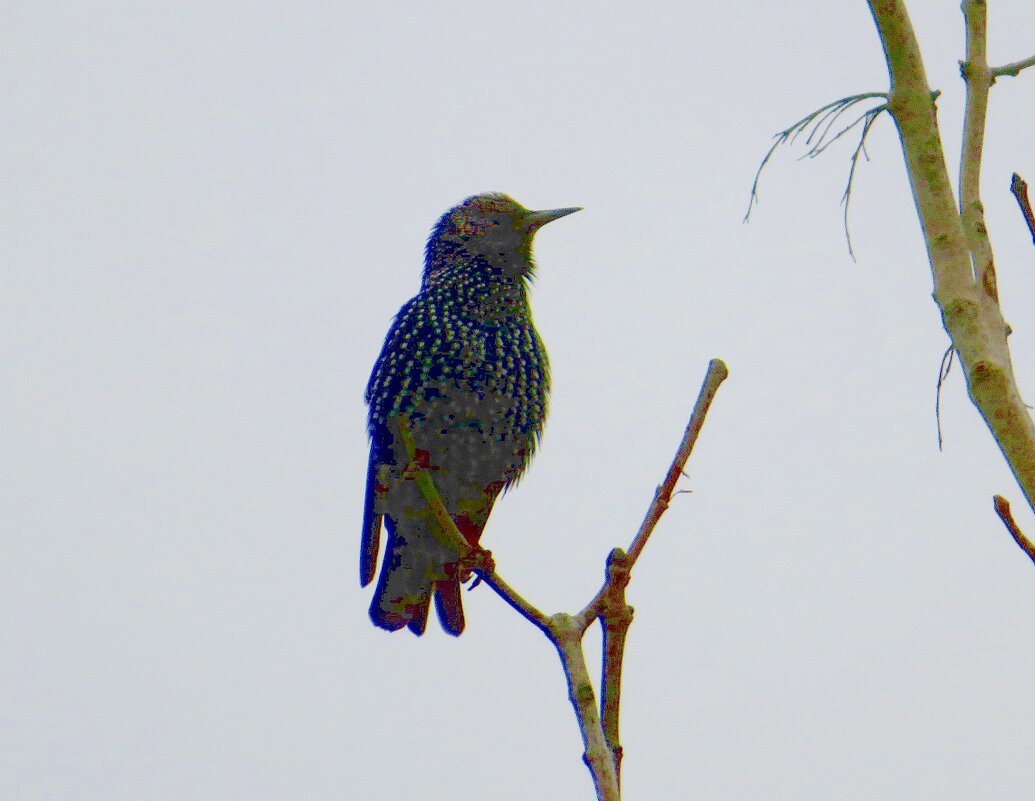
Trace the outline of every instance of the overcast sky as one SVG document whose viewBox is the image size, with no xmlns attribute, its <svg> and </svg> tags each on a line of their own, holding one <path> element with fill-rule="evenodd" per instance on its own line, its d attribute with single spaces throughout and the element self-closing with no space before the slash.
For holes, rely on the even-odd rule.
<svg viewBox="0 0 1035 801">
<path fill-rule="evenodd" d="M 280 799 L 589 799 L 593 795 L 555 652 L 485 586 L 466 594 L 467 632 L 456 640 L 432 624 L 423 638 L 373 628 L 357 567 L 366 449 L 364 387 L 393 314 L 418 288 L 425 235 L 440 213 L 473 192 L 505 191 L 530 208 L 585 207 L 539 233 L 532 309 L 552 359 L 554 395 L 542 447 L 524 482 L 498 504 L 484 536 L 503 576 L 546 612 L 579 610 L 599 586 L 607 550 L 629 542 L 674 452 L 710 357 L 730 366 L 683 483 L 633 574 L 622 727 L 625 798 L 960 801 L 1030 799 L 1035 710 L 1035 571 L 992 512 L 992 494 L 1005 494 L 1030 534 L 1035 523 L 955 370 L 942 393 L 943 453 L 936 447 L 935 379 L 946 344 L 893 123 L 877 122 L 855 184 L 850 221 L 857 263 L 847 254 L 839 207 L 852 141 L 803 162 L 800 148 L 773 157 L 750 225 L 741 224 L 754 171 L 774 132 L 838 96 L 887 89 L 886 69 L 866 3 L 393 3 L 11 2 L 0 10 L 0 381 L 0 797 L 20 801 Z M 982 186 L 1020 389 L 1035 403 L 1035 253 L 1007 185 L 1014 169 L 1035 183 L 1035 69 L 993 87 Z M 953 173 L 957 170 L 961 103 L 962 18 L 955 0 L 911 1 Z M 990 0 L 990 62 L 1009 62 L 1035 53 L 1031 0 Z"/>
</svg>

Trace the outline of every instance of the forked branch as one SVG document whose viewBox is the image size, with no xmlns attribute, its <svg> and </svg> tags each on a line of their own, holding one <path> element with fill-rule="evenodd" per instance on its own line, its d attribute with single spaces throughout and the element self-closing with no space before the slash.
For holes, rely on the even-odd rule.
<svg viewBox="0 0 1035 801">
<path fill-rule="evenodd" d="M 620 801 L 619 779 L 622 750 L 619 738 L 619 719 L 622 662 L 627 631 L 632 620 L 632 608 L 626 603 L 625 592 L 631 570 L 668 505 L 702 427 L 708 410 L 718 388 L 729 373 L 722 360 L 712 359 L 707 373 L 675 458 L 655 496 L 628 553 L 616 548 L 609 554 L 604 585 L 581 612 L 574 616 L 564 613 L 547 616 L 525 599 L 500 577 L 488 552 L 469 546 L 447 511 L 419 452 L 407 417 L 397 417 L 397 428 L 409 460 L 405 475 L 415 482 L 438 522 L 436 535 L 458 554 L 458 559 L 497 592 L 504 600 L 545 634 L 557 650 L 567 682 L 569 695 L 583 738 L 585 762 L 589 768 L 599 801 Z M 603 628 L 602 698 L 599 710 L 582 647 L 582 640 L 591 623 L 598 618 Z"/>
<path fill-rule="evenodd" d="M 1035 57 L 991 69 L 986 58 L 987 0 L 962 0 L 966 24 L 966 60 L 960 64 L 967 91 L 958 204 L 948 174 L 934 106 L 938 95 L 929 86 L 921 52 L 904 2 L 900 0 L 868 0 L 888 67 L 890 92 L 854 95 L 826 105 L 781 132 L 763 160 L 753 183 L 748 213 L 758 196 L 759 175 L 778 146 L 808 132 L 806 156 L 813 157 L 861 122 L 861 138 L 854 154 L 844 199 L 847 235 L 847 206 L 859 153 L 865 154 L 864 141 L 876 117 L 886 109 L 896 124 L 931 268 L 935 301 L 965 377 L 969 394 L 1015 476 L 1031 508 L 1035 511 L 1035 425 L 1019 393 L 1007 341 L 1009 330 L 1000 308 L 994 261 L 980 198 L 980 170 L 989 91 L 997 76 L 1014 75 L 1035 64 Z M 831 137 L 830 133 L 840 114 L 865 99 L 883 100 Z M 1013 187 L 1035 237 L 1035 224 L 1021 194 L 1019 178 Z"/>
<path fill-rule="evenodd" d="M 955 204 L 921 53 L 904 3 L 868 0 L 888 64 L 891 88 L 888 106 L 899 132 L 906 166 L 931 265 L 935 299 L 963 371 L 971 399 L 977 407 L 1016 478 L 1030 506 L 1035 510 L 1035 426 L 1018 390 L 1007 340 L 1008 330 L 1000 307 L 993 262 L 980 199 L 979 184 L 985 115 L 994 72 L 988 68 L 985 54 L 987 7 L 984 0 L 964 0 L 962 7 L 966 22 L 967 60 L 961 65 L 967 91 L 963 146 L 960 162 L 960 205 Z"/>
</svg>

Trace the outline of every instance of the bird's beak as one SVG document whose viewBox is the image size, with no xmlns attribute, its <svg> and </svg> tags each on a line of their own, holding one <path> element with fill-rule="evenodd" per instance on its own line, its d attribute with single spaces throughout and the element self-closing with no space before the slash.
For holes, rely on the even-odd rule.
<svg viewBox="0 0 1035 801">
<path fill-rule="evenodd" d="M 582 210 L 582 206 L 556 209 L 533 211 L 528 212 L 525 216 L 525 221 L 526 229 L 529 233 L 533 233 L 546 224 L 555 220 L 573 213 Z"/>
</svg>

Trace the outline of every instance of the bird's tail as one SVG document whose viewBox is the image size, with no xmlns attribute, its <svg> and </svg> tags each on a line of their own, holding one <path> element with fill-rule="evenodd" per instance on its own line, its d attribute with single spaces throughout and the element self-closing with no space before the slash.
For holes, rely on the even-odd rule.
<svg viewBox="0 0 1035 801">
<path fill-rule="evenodd" d="M 393 632 L 407 626 L 414 634 L 422 635 L 426 627 L 431 599 L 434 594 L 436 610 L 443 628 L 456 637 L 463 631 L 465 624 L 458 580 L 452 576 L 448 560 L 456 558 L 429 533 L 416 526 L 410 527 L 403 533 L 387 515 L 388 540 L 385 557 L 370 608 L 370 617 L 377 626 Z"/>
</svg>

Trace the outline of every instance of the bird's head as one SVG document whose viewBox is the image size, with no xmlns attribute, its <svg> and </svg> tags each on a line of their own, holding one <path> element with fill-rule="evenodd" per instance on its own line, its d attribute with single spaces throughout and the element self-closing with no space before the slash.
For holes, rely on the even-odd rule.
<svg viewBox="0 0 1035 801">
<path fill-rule="evenodd" d="M 426 283 L 456 267 L 481 268 L 510 278 L 531 277 L 535 266 L 532 257 L 532 239 L 537 230 L 547 223 L 581 209 L 577 207 L 535 211 L 527 209 L 505 194 L 494 193 L 471 196 L 445 213 L 434 227 L 427 243 L 424 279 Z"/>
</svg>

